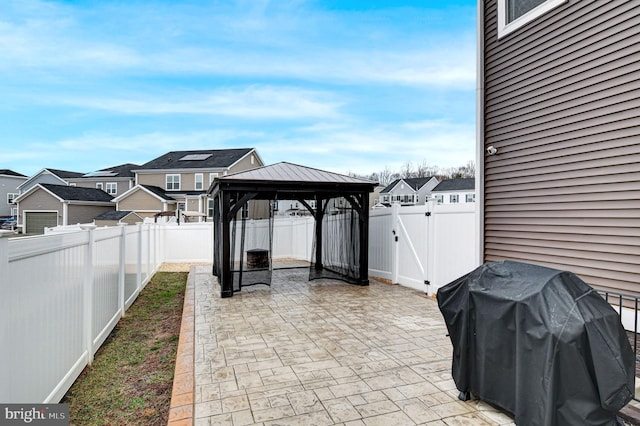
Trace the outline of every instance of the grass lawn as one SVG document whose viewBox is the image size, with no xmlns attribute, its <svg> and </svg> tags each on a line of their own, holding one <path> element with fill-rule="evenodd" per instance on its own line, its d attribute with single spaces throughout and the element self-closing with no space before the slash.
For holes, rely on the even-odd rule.
<svg viewBox="0 0 640 426">
<path fill-rule="evenodd" d="M 168 418 L 173 379 L 187 273 L 183 272 L 157 272 L 114 329 L 96 355 L 92 366 L 85 369 L 65 396 L 61 402 L 70 404 L 71 425 L 166 425 Z"/>
</svg>

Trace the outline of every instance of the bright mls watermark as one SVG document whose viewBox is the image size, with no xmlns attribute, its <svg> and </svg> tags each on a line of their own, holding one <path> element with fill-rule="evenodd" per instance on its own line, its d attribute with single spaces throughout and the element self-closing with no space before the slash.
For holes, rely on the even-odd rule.
<svg viewBox="0 0 640 426">
<path fill-rule="evenodd" d="M 31 424 L 41 426 L 69 426 L 69 404 L 0 404 L 0 426 L 11 425 L 18 425 Z"/>
</svg>

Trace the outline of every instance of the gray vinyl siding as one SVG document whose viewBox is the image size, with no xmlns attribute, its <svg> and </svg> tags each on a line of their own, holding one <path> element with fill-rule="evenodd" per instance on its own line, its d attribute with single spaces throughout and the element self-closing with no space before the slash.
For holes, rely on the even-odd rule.
<svg viewBox="0 0 640 426">
<path fill-rule="evenodd" d="M 496 155 L 484 157 L 484 261 L 512 259 L 573 271 L 593 286 L 629 293 L 640 293 L 640 47 L 640 1 L 572 0 L 499 40 L 497 36 L 497 5 L 495 0 L 484 1 L 484 66 L 484 148 L 492 145 L 499 150 Z"/>
</svg>

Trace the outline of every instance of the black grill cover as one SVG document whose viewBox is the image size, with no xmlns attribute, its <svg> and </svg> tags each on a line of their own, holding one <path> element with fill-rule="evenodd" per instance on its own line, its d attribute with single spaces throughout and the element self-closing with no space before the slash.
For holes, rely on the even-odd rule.
<svg viewBox="0 0 640 426">
<path fill-rule="evenodd" d="M 459 391 L 468 392 L 513 414 L 518 425 L 552 426 L 569 425 L 617 425 L 616 414 L 632 397 L 634 390 L 634 355 L 616 311 L 593 289 L 572 273 L 518 262 L 505 261 L 486 264 L 440 289 L 437 294 L 438 304 L 446 323 L 453 346 L 452 376 Z"/>
</svg>

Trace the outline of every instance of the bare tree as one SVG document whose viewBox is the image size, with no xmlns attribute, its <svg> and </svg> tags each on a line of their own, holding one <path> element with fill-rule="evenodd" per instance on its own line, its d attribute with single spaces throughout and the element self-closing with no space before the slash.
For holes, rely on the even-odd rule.
<svg viewBox="0 0 640 426">
<path fill-rule="evenodd" d="M 407 161 L 402 165 L 399 173 L 401 178 L 410 178 L 415 177 L 415 173 L 413 169 L 413 165 L 411 161 Z"/>
</svg>

